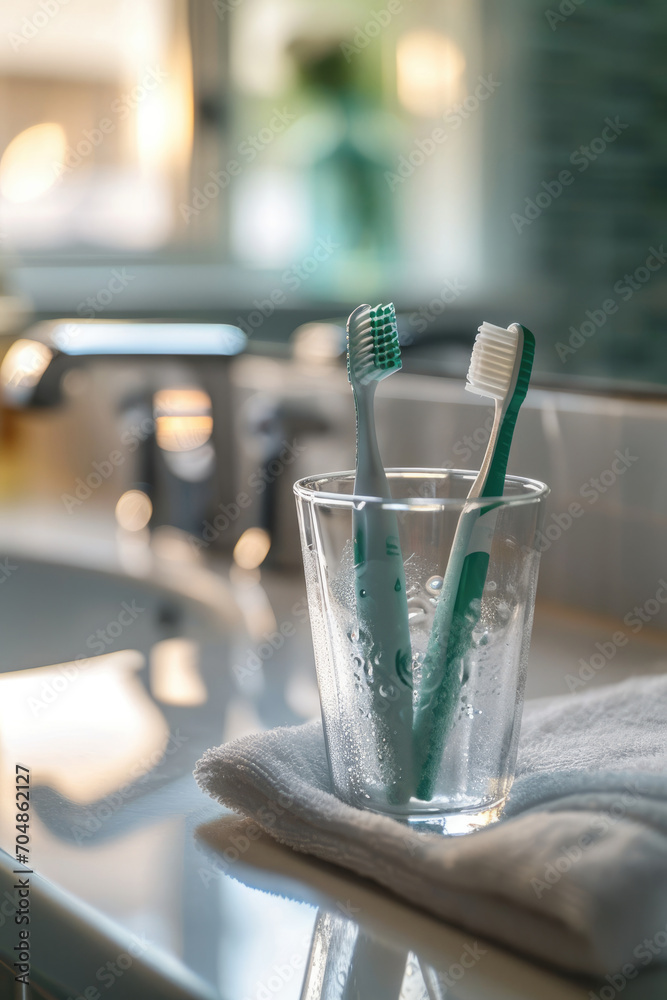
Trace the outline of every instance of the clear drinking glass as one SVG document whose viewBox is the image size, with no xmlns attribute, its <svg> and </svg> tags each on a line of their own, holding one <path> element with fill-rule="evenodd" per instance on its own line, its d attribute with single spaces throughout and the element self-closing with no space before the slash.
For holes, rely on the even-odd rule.
<svg viewBox="0 0 667 1000">
<path fill-rule="evenodd" d="M 536 545 L 548 489 L 543 483 L 507 476 L 504 497 L 466 500 L 476 473 L 457 470 L 399 469 L 386 471 L 393 500 L 355 496 L 353 471 L 306 478 L 294 484 L 326 746 L 334 793 L 348 804 L 390 815 L 416 828 L 452 834 L 469 832 L 499 819 L 514 775 L 540 553 Z M 394 523 L 405 575 L 405 614 L 409 635 L 409 662 L 392 677 L 380 672 L 372 630 L 360 611 L 365 594 L 357 576 L 358 551 L 355 547 L 361 515 L 365 525 Z M 465 640 L 437 660 L 443 670 L 428 675 L 435 658 L 426 656 L 449 558 L 461 516 L 487 526 L 488 569 L 482 575 L 478 598 L 462 618 Z M 416 727 L 417 717 L 433 727 L 427 739 Z M 425 782 L 425 750 L 430 754 L 430 774 Z M 438 699 L 446 682 L 446 712 Z M 391 598 L 392 617 L 397 617 L 396 604 Z"/>
</svg>

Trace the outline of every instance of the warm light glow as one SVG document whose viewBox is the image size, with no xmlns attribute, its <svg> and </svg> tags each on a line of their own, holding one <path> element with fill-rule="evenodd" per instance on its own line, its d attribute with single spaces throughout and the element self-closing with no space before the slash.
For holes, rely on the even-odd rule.
<svg viewBox="0 0 667 1000">
<path fill-rule="evenodd" d="M 38 383 L 53 357 L 53 352 L 45 345 L 40 342 L 26 339 L 19 339 L 10 346 L 0 366 L 0 383 L 9 401 L 21 403 L 33 387 Z"/>
<path fill-rule="evenodd" d="M 151 650 L 150 663 L 150 685 L 153 696 L 159 701 L 165 704 L 192 706 L 204 704 L 209 696 L 199 670 L 199 645 L 191 640 L 180 638 L 172 638 L 155 644 Z"/>
<path fill-rule="evenodd" d="M 200 447 L 208 441 L 211 436 L 213 427 L 213 420 L 211 416 L 163 416 L 156 419 L 156 436 L 159 447 L 167 451 L 188 451 Z"/>
<path fill-rule="evenodd" d="M 243 569 L 250 570 L 255 569 L 260 566 L 268 554 L 271 544 L 269 533 L 260 527 L 252 527 L 245 530 L 238 540 L 233 551 L 233 558 L 237 565 Z"/>
<path fill-rule="evenodd" d="M 345 331 L 342 327 L 332 323 L 317 322 L 304 324 L 296 329 L 292 335 L 293 353 L 294 359 L 308 364 L 326 365 L 336 361 L 345 350 Z"/>
<path fill-rule="evenodd" d="M 399 100 L 407 110 L 416 115 L 434 117 L 445 112 L 454 102 L 462 97 L 462 79 L 466 64 L 464 55 L 456 44 L 444 35 L 428 30 L 417 30 L 404 35 L 397 44 L 397 88 Z"/>
<path fill-rule="evenodd" d="M 229 8 L 235 8 L 229 18 L 233 17 L 234 43 L 231 47 L 230 58 L 232 78 L 236 87 L 243 91 L 271 99 L 277 93 L 288 87 L 294 75 L 294 67 L 287 51 L 288 42 L 294 33 L 296 11 L 288 5 L 278 4 L 273 0 L 245 0 L 241 3 L 232 1 Z M 319 17 L 323 16 L 320 8 Z"/>
<path fill-rule="evenodd" d="M 145 98 L 139 105 L 136 112 L 136 124 L 137 150 L 140 164 L 144 167 L 150 169 L 163 168 L 169 164 L 171 149 L 170 116 L 170 103 L 166 94 L 157 92 Z"/>
<path fill-rule="evenodd" d="M 183 564 L 181 563 L 194 564 L 201 562 L 201 552 L 192 545 L 191 536 L 186 532 L 169 525 L 160 525 L 154 531 L 151 545 L 153 553 L 158 559 L 171 563 Z"/>
<path fill-rule="evenodd" d="M 153 403 L 156 420 L 156 436 L 159 447 L 168 452 L 183 452 L 199 448 L 207 442 L 211 436 L 213 428 L 210 396 L 202 389 L 165 389 L 155 393 Z"/>
<path fill-rule="evenodd" d="M 162 758 L 169 739 L 169 728 L 162 713 L 149 696 L 137 673 L 143 665 L 144 657 L 136 650 L 124 650 L 81 661 L 0 674 L 0 726 L 3 754 L 12 760 L 29 760 L 35 784 L 48 786 L 78 804 L 88 804 L 142 779 Z M 43 701 L 45 691 L 54 693 L 47 702 Z"/>
<path fill-rule="evenodd" d="M 261 574 L 259 569 L 245 570 L 235 563 L 230 567 L 229 576 L 230 582 L 234 589 L 234 596 L 237 606 L 241 612 L 246 629 L 251 638 L 257 642 L 277 628 L 277 621 L 267 594 L 261 582 Z"/>
<path fill-rule="evenodd" d="M 66 135 L 61 125 L 54 123 L 43 123 L 31 127 L 18 134 L 8 145 L 0 161 L 0 192 L 4 198 L 13 203 L 27 202 L 35 199 L 48 191 L 58 179 L 66 149 Z"/>
<path fill-rule="evenodd" d="M 153 511 L 151 500 L 145 493 L 139 490 L 129 490 L 120 497 L 116 505 L 115 513 L 116 519 L 121 528 L 130 531 L 140 531 L 148 525 Z"/>
<path fill-rule="evenodd" d="M 171 388 L 157 391 L 154 395 L 153 400 L 154 411 L 156 415 L 164 414 L 171 415 L 180 415 L 185 414 L 190 415 L 209 412 L 211 407 L 211 399 L 208 393 L 201 389 L 195 388 Z"/>
<path fill-rule="evenodd" d="M 188 166 L 191 157 L 194 121 L 192 86 L 192 72 L 186 44 L 185 50 L 175 57 L 171 82 L 163 82 L 160 89 L 146 97 L 138 106 L 136 112 L 136 139 L 139 162 L 144 169 L 151 171 L 163 170 L 175 164 L 181 167 Z"/>
</svg>

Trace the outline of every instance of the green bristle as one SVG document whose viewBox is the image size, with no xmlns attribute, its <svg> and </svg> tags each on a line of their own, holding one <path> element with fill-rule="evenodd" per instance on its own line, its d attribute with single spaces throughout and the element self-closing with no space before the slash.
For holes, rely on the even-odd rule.
<svg viewBox="0 0 667 1000">
<path fill-rule="evenodd" d="M 525 398 L 527 393 L 531 376 L 535 352 L 535 339 L 532 333 L 524 327 L 522 327 L 524 336 L 523 344 L 522 357 L 514 393 L 513 396 L 513 402 L 518 408 Z"/>
<path fill-rule="evenodd" d="M 374 345 L 374 358 L 376 367 L 383 372 L 395 371 L 401 369 L 401 363 L 395 307 L 392 302 L 386 305 L 379 304 L 370 310 L 370 319 Z"/>
<path fill-rule="evenodd" d="M 401 368 L 400 352 L 394 304 L 380 305 L 373 307 L 361 304 L 350 316 L 347 325 L 347 362 L 348 378 L 352 384 L 357 383 L 363 385 L 382 380 Z"/>
</svg>

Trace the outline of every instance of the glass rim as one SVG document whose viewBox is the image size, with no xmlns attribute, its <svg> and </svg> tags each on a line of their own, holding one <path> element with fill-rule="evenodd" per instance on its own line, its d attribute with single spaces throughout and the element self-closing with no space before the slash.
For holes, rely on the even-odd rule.
<svg viewBox="0 0 667 1000">
<path fill-rule="evenodd" d="M 550 486 L 537 480 L 515 475 L 507 475 L 504 481 L 520 485 L 526 491 L 520 494 L 473 498 L 461 497 L 430 498 L 426 497 L 385 498 L 352 493 L 348 494 L 334 493 L 314 489 L 315 484 L 353 479 L 357 476 L 354 470 L 308 476 L 293 483 L 294 494 L 302 500 L 312 503 L 320 503 L 330 506 L 346 507 L 351 509 L 369 505 L 375 508 L 390 510 L 415 510 L 428 511 L 454 509 L 473 509 L 494 506 L 512 507 L 535 503 L 546 498 L 550 492 Z M 474 470 L 431 468 L 405 468 L 397 467 L 384 470 L 388 476 L 395 476 L 405 479 L 446 478 L 451 477 L 469 479 L 472 485 L 478 473 Z"/>
</svg>

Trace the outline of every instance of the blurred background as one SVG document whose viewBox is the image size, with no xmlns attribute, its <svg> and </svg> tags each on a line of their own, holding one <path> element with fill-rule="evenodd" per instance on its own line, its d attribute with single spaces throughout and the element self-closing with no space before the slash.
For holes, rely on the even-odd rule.
<svg viewBox="0 0 667 1000">
<path fill-rule="evenodd" d="M 6 290 L 20 296 L 36 315 L 212 317 L 238 323 L 258 342 L 284 343 L 301 320 L 342 315 L 359 299 L 394 299 L 405 316 L 405 341 L 421 343 L 428 365 L 446 371 L 458 339 L 469 340 L 480 315 L 517 316 L 540 333 L 539 369 L 546 380 L 616 380 L 660 387 L 667 372 L 663 329 L 664 273 L 628 280 L 645 262 L 665 227 L 664 55 L 667 15 L 658 0 L 630 4 L 604 0 L 545 5 L 523 0 L 496 4 L 483 0 L 394 0 L 388 5 L 289 0 L 146 0 L 41 4 L 4 2 L 0 15 L 0 150 L 1 231 Z M 605 317 L 602 336 L 580 335 L 574 354 L 557 350 L 610 298 L 619 308 Z M 269 322 L 253 323 L 253 304 L 282 291 Z M 127 268 L 127 283 L 110 297 L 101 294 L 118 264 Z M 329 247 L 311 273 L 302 265 L 320 239 Z"/>
<path fill-rule="evenodd" d="M 11 536 L 57 544 L 71 557 L 70 537 L 108 540 L 109 551 L 140 562 L 156 543 L 204 563 L 219 559 L 300 574 L 300 558 L 291 487 L 296 477 L 353 465 L 354 423 L 344 364 L 344 318 L 359 301 L 396 301 L 405 370 L 379 391 L 380 441 L 386 465 L 478 467 L 488 436 L 488 409 L 461 390 L 476 329 L 483 318 L 505 326 L 518 318 L 538 335 L 533 387 L 520 423 L 509 469 L 550 483 L 554 547 L 542 572 L 543 598 L 622 617 L 640 580 L 649 590 L 660 570 L 661 548 L 651 544 L 656 528 L 665 525 L 662 427 L 667 376 L 665 218 L 667 13 L 662 4 L 588 0 L 545 7 L 530 1 L 392 0 L 385 5 L 291 0 L 129 0 L 120 3 L 33 0 L 0 7 L 0 328 L 2 411 L 0 422 L 0 517 Z M 589 493 L 586 514 L 563 530 L 558 518 L 584 496 L 589 477 L 606 471 L 621 446 L 648 458 Z"/>
<path fill-rule="evenodd" d="M 489 407 L 462 389 L 475 333 L 483 319 L 504 326 L 520 320 L 537 335 L 535 374 L 514 441 L 509 470 L 550 484 L 528 695 L 565 694 L 585 684 L 665 669 L 667 606 L 663 604 L 667 526 L 667 302 L 666 201 L 667 7 L 659 0 L 381 0 L 5 0 L 0 5 L 0 632 L 3 651 L 0 744 L 4 761 L 29 759 L 37 787 L 33 831 L 42 873 L 135 933 L 143 933 L 227 996 L 253 990 L 251 970 L 268 975 L 308 915 L 309 890 L 271 903 L 225 875 L 211 892 L 200 884 L 201 854 L 191 834 L 204 809 L 191 770 L 206 747 L 261 728 L 315 718 L 319 711 L 292 488 L 296 478 L 354 466 L 354 411 L 345 368 L 345 317 L 361 302 L 396 302 L 404 370 L 377 392 L 378 433 L 385 465 L 478 468 L 489 436 Z M 589 662 L 621 626 L 632 640 L 597 669 Z M 97 827 L 93 821 L 120 788 L 131 789 Z M 0 825 L 6 845 L 14 820 L 7 812 Z"/>
<path fill-rule="evenodd" d="M 667 377 L 665 214 L 664 54 L 667 14 L 661 4 L 586 0 L 547 7 L 531 2 L 393 0 L 385 6 L 291 0 L 131 0 L 115 2 L 30 2 L 0 8 L 0 328 L 5 355 L 0 495 L 12 517 L 32 503 L 44 515 L 87 524 L 95 516 L 139 529 L 168 525 L 189 533 L 212 549 L 232 549 L 247 526 L 263 529 L 271 560 L 299 564 L 290 482 L 299 475 L 352 465 L 353 427 L 342 358 L 344 317 L 360 301 L 396 301 L 406 374 L 386 387 L 387 405 L 381 429 L 387 464 L 474 465 L 482 444 L 461 441 L 486 418 L 459 393 L 477 326 L 484 317 L 504 326 L 518 318 L 538 334 L 535 384 L 556 396 L 531 396 L 538 418 L 517 442 L 512 469 L 545 478 L 566 498 L 579 493 L 581 472 L 563 467 L 563 455 L 589 445 L 605 466 L 610 412 L 617 423 L 613 445 L 642 436 L 662 413 L 638 402 L 662 397 Z M 652 486 L 634 475 L 637 492 L 625 503 L 604 496 L 589 520 L 647 506 L 655 520 Z M 204 527 L 242 491 L 251 497 L 222 531 Z M 288 441 L 301 441 L 285 478 L 265 471 Z M 108 476 L 94 471 L 119 445 L 122 453 Z M 98 335 L 76 322 L 104 323 Z M 223 347 L 212 325 L 227 324 Z M 600 598 L 600 611 L 626 599 Z M 183 327 L 145 327 L 158 319 Z M 118 319 L 145 324 L 120 328 Z"/>
</svg>

